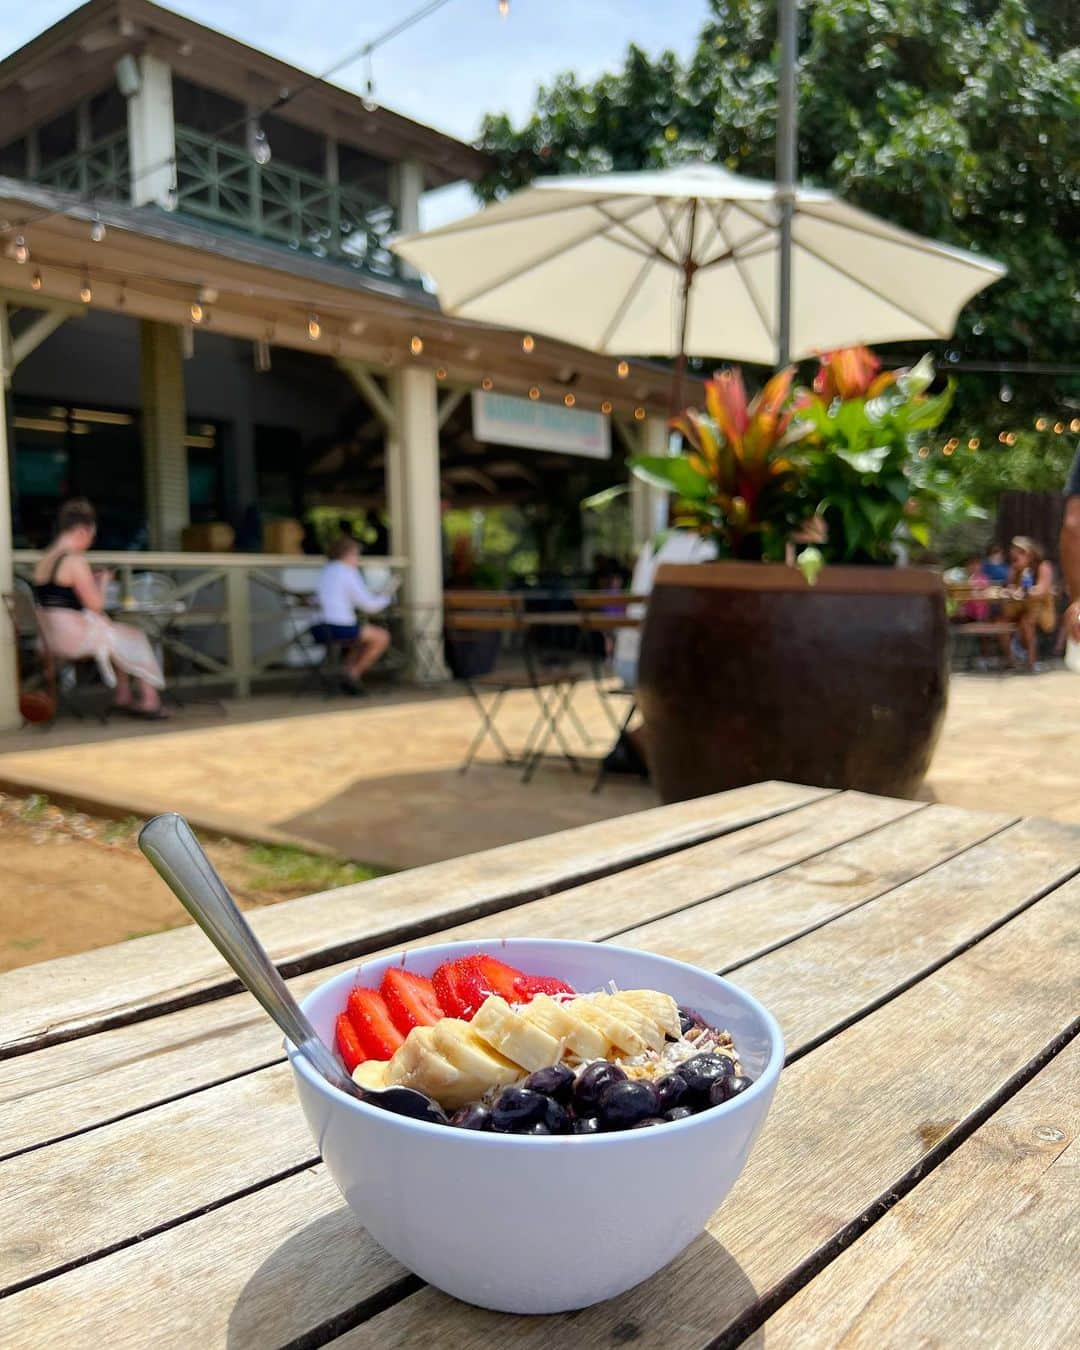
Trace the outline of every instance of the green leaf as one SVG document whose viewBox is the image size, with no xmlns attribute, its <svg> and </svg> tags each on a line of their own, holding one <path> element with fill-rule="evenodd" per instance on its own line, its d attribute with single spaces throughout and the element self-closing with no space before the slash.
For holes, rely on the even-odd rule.
<svg viewBox="0 0 1080 1350">
<path fill-rule="evenodd" d="M 932 429 L 940 423 L 952 404 L 956 386 L 955 380 L 950 379 L 947 388 L 940 394 L 931 397 L 922 403 L 910 405 L 898 415 L 907 431 L 926 430 Z"/>
<path fill-rule="evenodd" d="M 931 532 L 928 524 L 920 521 L 908 522 L 908 532 L 912 539 L 924 548 L 930 547 Z"/>
<path fill-rule="evenodd" d="M 710 489 L 709 481 L 699 473 L 683 457 L 647 456 L 636 456 L 628 459 L 627 463 L 635 475 L 643 481 L 676 493 L 692 501 L 701 501 L 707 497 Z"/>
<path fill-rule="evenodd" d="M 856 452 L 837 447 L 834 452 L 838 458 L 842 460 L 857 472 L 861 474 L 875 474 L 879 472 L 888 458 L 890 451 L 889 446 L 878 446 L 861 452 Z"/>
<path fill-rule="evenodd" d="M 595 493 L 581 501 L 581 507 L 592 510 L 603 510 L 616 500 L 629 492 L 629 483 L 619 483 Z"/>
</svg>

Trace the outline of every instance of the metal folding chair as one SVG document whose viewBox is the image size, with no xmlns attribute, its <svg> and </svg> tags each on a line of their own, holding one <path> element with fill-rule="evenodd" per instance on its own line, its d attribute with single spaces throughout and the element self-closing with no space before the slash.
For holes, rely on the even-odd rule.
<svg viewBox="0 0 1080 1350">
<path fill-rule="evenodd" d="M 565 665 L 544 668 L 537 659 L 520 595 L 500 592 L 447 592 L 444 597 L 444 636 L 455 677 L 464 684 L 482 720 L 459 770 L 466 773 L 484 741 L 490 738 L 507 765 L 522 766 L 522 782 L 530 780 L 553 739 L 575 774 L 581 770 L 559 724 L 569 710 L 569 701 L 579 674 Z M 539 711 L 519 756 L 512 754 L 495 723 L 507 693 L 521 689 L 531 689 Z M 521 668 L 477 671 L 479 653 L 494 657 L 497 666 L 502 636 L 508 634 L 521 638 Z"/>
</svg>

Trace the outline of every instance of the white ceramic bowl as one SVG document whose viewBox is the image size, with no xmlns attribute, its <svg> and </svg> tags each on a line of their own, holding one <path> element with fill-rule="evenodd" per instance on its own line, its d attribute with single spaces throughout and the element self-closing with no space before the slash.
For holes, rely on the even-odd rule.
<svg viewBox="0 0 1080 1350">
<path fill-rule="evenodd" d="M 318 987 L 302 1004 L 320 1035 L 332 1045 L 334 1022 L 355 983 L 377 987 L 386 968 L 399 964 L 428 976 L 444 961 L 487 950 L 529 973 L 559 976 L 584 993 L 615 981 L 619 987 L 660 989 L 732 1034 L 753 1087 L 719 1107 L 665 1126 L 599 1135 L 540 1138 L 475 1132 L 418 1122 L 367 1105 L 334 1089 L 285 1043 L 304 1113 L 323 1159 L 346 1200 L 373 1236 L 399 1261 L 434 1286 L 470 1303 L 501 1311 L 540 1314 L 583 1307 L 619 1294 L 658 1271 L 696 1238 L 739 1176 L 768 1112 L 783 1061 L 782 1037 L 775 1019 L 753 998 L 712 973 L 656 955 L 605 944 L 570 941 L 513 939 L 433 945 L 366 962 Z"/>
</svg>

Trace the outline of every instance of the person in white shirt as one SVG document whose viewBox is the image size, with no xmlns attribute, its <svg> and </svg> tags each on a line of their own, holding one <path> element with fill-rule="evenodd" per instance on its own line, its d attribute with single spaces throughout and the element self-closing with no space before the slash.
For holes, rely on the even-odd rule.
<svg viewBox="0 0 1080 1350">
<path fill-rule="evenodd" d="M 320 620 L 311 631 L 317 642 L 325 643 L 349 644 L 344 652 L 342 683 L 343 692 L 356 696 L 363 693 L 361 683 L 362 675 L 379 660 L 389 646 L 389 635 L 384 628 L 359 621 L 358 614 L 371 615 L 386 609 L 393 599 L 393 587 L 389 593 L 376 594 L 366 584 L 358 569 L 359 549 L 357 541 L 342 535 L 331 545 L 328 562 L 319 575 L 316 591 L 320 612 Z"/>
</svg>

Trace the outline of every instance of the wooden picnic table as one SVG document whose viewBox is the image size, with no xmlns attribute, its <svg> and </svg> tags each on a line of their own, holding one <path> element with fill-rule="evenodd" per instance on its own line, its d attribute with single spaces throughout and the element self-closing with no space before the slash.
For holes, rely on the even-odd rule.
<svg viewBox="0 0 1080 1350">
<path fill-rule="evenodd" d="M 253 911 L 253 924 L 301 994 L 362 954 L 441 937 L 538 935 L 619 941 L 723 971 L 770 1006 L 783 1025 L 789 1054 L 770 1119 L 739 1182 L 704 1234 L 664 1272 L 617 1300 L 566 1317 L 526 1319 L 480 1312 L 426 1287 L 376 1246 L 351 1215 L 320 1164 L 294 1095 L 278 1032 L 236 984 L 202 934 L 189 927 L 13 971 L 0 978 L 0 1346 L 407 1347 L 461 1350 L 638 1345 L 701 1349 L 750 1341 L 771 1346 L 1076 1345 L 1080 1256 L 1076 1245 L 1080 916 L 1080 829 L 1068 824 L 765 782 Z"/>
</svg>

